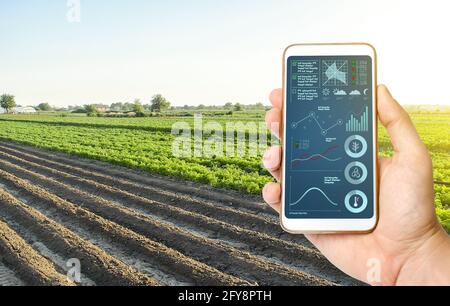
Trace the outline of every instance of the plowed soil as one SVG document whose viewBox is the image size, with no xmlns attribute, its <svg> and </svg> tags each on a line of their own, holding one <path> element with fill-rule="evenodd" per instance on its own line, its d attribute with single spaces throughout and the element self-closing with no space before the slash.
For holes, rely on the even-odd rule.
<svg viewBox="0 0 450 306">
<path fill-rule="evenodd" d="M 135 285 L 139 286 L 182 285 L 353 285 L 358 283 L 337 270 L 302 236 L 289 235 L 281 230 L 276 215 L 257 197 L 150 174 L 135 170 L 9 142 L 0 142 L 0 285 Z M 80 261 L 81 283 L 67 277 L 67 262 L 74 258 Z"/>
</svg>

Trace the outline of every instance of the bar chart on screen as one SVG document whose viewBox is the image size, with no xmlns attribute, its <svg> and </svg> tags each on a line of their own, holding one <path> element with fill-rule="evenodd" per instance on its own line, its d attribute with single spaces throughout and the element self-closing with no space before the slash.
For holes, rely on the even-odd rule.
<svg viewBox="0 0 450 306">
<path fill-rule="evenodd" d="M 358 115 L 351 114 L 349 119 L 346 123 L 346 131 L 349 132 L 367 132 L 369 129 L 368 111 L 368 107 L 366 106 L 364 111 L 358 118 Z"/>
</svg>

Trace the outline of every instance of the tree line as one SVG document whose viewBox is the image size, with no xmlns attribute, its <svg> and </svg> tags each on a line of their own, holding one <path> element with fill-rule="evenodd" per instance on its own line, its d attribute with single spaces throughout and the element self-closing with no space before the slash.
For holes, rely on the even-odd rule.
<svg viewBox="0 0 450 306">
<path fill-rule="evenodd" d="M 137 98 L 133 103 L 125 102 L 126 103 L 120 102 L 112 103 L 111 105 L 93 104 L 85 105 L 82 109 L 78 108 L 78 110 L 83 110 L 89 115 L 95 115 L 100 112 L 114 112 L 118 113 L 125 112 L 132 112 L 139 116 L 144 114 L 146 112 L 161 112 L 166 110 L 170 107 L 171 103 L 165 98 L 159 94 L 154 96 L 149 104 L 144 104 Z"/>
<path fill-rule="evenodd" d="M 39 111 L 63 111 L 82 112 L 90 114 L 94 114 L 105 111 L 118 112 L 127 112 L 144 113 L 145 111 L 156 112 L 161 112 L 170 108 L 170 102 L 160 94 L 154 96 L 149 104 L 142 104 L 138 98 L 132 103 L 123 103 L 121 102 L 113 103 L 109 106 L 100 104 L 89 104 L 82 106 L 70 106 L 66 108 L 58 108 L 52 107 L 49 103 L 45 102 L 41 103 L 36 106 L 32 106 Z M 14 95 L 4 94 L 0 96 L 0 105 L 7 113 L 11 112 L 13 108 L 17 106 Z"/>
<path fill-rule="evenodd" d="M 201 104 L 194 106 L 187 105 L 175 107 L 171 107 L 171 103 L 164 97 L 160 94 L 153 96 L 149 104 L 143 104 L 138 98 L 131 103 L 129 102 L 116 102 L 109 105 L 101 104 L 87 104 L 83 106 L 70 106 L 62 108 L 57 108 L 52 106 L 46 102 L 41 103 L 36 106 L 32 106 L 38 111 L 62 111 L 77 113 L 85 113 L 89 115 L 94 116 L 100 113 L 110 112 L 111 113 L 128 113 L 132 112 L 138 115 L 142 115 L 146 112 L 152 112 L 159 113 L 169 109 L 174 110 L 213 110 L 224 109 L 230 111 L 241 111 L 245 109 L 264 109 L 265 107 L 262 103 L 258 103 L 249 105 L 245 105 L 238 103 L 229 102 L 220 106 L 215 105 L 211 106 L 208 106 Z M 4 108 L 7 113 L 10 113 L 13 108 L 17 106 L 13 95 L 3 94 L 0 98 L 0 107 Z"/>
</svg>

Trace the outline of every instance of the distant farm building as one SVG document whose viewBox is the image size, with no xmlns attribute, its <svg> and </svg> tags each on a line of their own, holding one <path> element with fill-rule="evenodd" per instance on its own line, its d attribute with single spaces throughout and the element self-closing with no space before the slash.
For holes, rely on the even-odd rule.
<svg viewBox="0 0 450 306">
<path fill-rule="evenodd" d="M 31 107 L 14 107 L 10 112 L 10 113 L 17 114 L 23 114 L 36 113 L 36 112 L 35 108 Z M 6 110 L 5 109 L 0 107 L 0 114 L 5 114 L 6 112 Z"/>
</svg>

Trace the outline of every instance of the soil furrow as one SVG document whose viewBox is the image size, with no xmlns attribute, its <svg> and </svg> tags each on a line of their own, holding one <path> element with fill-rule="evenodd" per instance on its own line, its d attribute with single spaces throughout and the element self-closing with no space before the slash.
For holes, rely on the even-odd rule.
<svg viewBox="0 0 450 306">
<path fill-rule="evenodd" d="M 122 190 L 113 192 L 109 190 L 109 192 L 103 196 L 117 201 L 118 197 L 129 196 L 124 198 L 128 206 L 152 213 L 156 213 L 170 219 L 176 219 L 186 224 L 193 224 L 198 227 L 220 233 L 237 242 L 244 242 L 252 246 L 251 251 L 258 254 L 276 258 L 312 273 L 319 274 L 324 276 L 328 274 L 328 278 L 335 280 L 343 278 L 342 273 L 336 269 L 323 258 L 318 252 L 294 243 L 288 242 L 254 231 L 247 230 L 236 226 L 231 226 L 228 224 L 203 215 L 192 213 L 177 209 L 176 207 L 172 208 L 158 202 L 149 202 L 142 198 L 128 193 L 124 193 Z M 44 170 L 48 170 L 45 174 L 70 185 L 75 185 L 80 184 L 80 178 L 64 173 L 63 177 L 57 175 L 63 173 L 52 168 L 50 171 L 46 166 L 39 166 Z M 7 153 L 1 152 L 5 157 L 14 162 L 19 162 L 21 166 L 26 167 L 28 166 L 37 169 L 38 165 L 34 164 L 30 161 L 24 162 L 20 161 L 17 156 L 13 157 Z M 105 186 L 100 184 L 86 186 L 86 180 L 82 180 L 83 189 L 89 189 L 90 192 L 94 193 Z M 78 195 L 73 195 L 74 198 L 78 198 Z M 117 186 L 117 182 L 113 186 Z"/>
<path fill-rule="evenodd" d="M 19 223 L 45 242 L 49 248 L 60 254 L 64 254 L 67 259 L 76 258 L 80 260 L 83 272 L 100 285 L 158 285 L 154 279 L 142 274 L 109 255 L 96 246 L 87 241 L 82 239 L 56 222 L 48 218 L 36 210 L 23 203 L 10 194 L 0 188 L 0 202 L 2 206 L 2 211 L 11 215 L 15 221 Z M 0 171 L 0 176 L 5 177 L 11 177 L 11 175 L 1 170 Z"/>
<path fill-rule="evenodd" d="M 38 238 L 28 227 L 24 227 L 22 222 L 17 222 L 16 218 L 7 212 L 0 209 L 0 216 L 9 226 L 13 230 L 31 246 L 39 253 L 53 263 L 58 272 L 65 275 L 68 273 L 68 259 L 63 254 L 59 254 L 48 247 L 45 242 Z M 96 285 L 94 281 L 81 271 L 80 272 L 80 282 L 76 282 L 78 286 L 94 286 Z M 2 187 L 6 187 L 3 184 Z"/>
<path fill-rule="evenodd" d="M 311 244 L 302 236 L 289 235 L 280 229 L 279 221 L 269 217 L 231 208 L 226 206 L 219 206 L 201 199 L 195 199 L 189 196 L 182 194 L 144 185 L 138 182 L 131 181 L 127 179 L 122 179 L 114 177 L 101 173 L 93 171 L 85 167 L 82 168 L 35 156 L 23 151 L 0 146 L 1 151 L 44 166 L 77 176 L 90 179 L 103 184 L 116 187 L 121 190 L 126 191 L 144 198 L 175 206 L 213 218 L 247 229 L 266 234 L 272 237 L 297 242 L 311 248 Z"/>
<path fill-rule="evenodd" d="M 80 227 L 86 227 L 90 231 L 95 232 L 114 241 L 126 247 L 129 252 L 144 254 L 145 258 L 151 261 L 159 268 L 184 280 L 197 285 L 244 285 L 249 283 L 245 281 L 223 273 L 202 263 L 185 256 L 180 253 L 161 244 L 150 240 L 123 227 L 118 224 L 105 219 L 93 213 L 71 203 L 41 188 L 15 176 L 15 175 L 0 170 L 0 179 L 3 184 L 23 197 L 29 202 L 41 206 L 46 206 L 46 209 L 52 209 L 59 212 L 59 215 L 68 220 L 74 220 L 78 221 Z"/>
<path fill-rule="evenodd" d="M 52 184 L 52 191 L 59 185 L 72 193 L 77 195 L 76 204 L 86 207 L 91 211 L 114 222 L 119 223 L 139 233 L 157 240 L 184 253 L 189 256 L 237 276 L 244 277 L 252 281 L 265 280 L 269 284 L 304 285 L 319 284 L 329 284 L 329 282 L 300 271 L 262 259 L 250 254 L 207 238 L 198 236 L 176 227 L 170 226 L 149 218 L 112 202 L 88 193 L 80 191 L 80 187 L 90 189 L 88 192 L 103 196 L 110 192 L 126 194 L 111 187 L 102 185 L 95 182 L 71 176 L 79 184 L 70 184 L 79 188 L 65 185 L 54 180 L 26 170 L 9 169 L 8 172 L 22 172 L 19 176 L 27 178 L 41 185 Z M 27 167 L 32 166 L 33 171 L 43 173 L 47 171 L 47 175 L 59 175 L 58 181 L 71 175 L 34 164 Z M 3 153 L 4 158 L 20 163 L 18 159 Z M 129 195 L 131 201 L 143 200 L 136 196 Z M 25 168 L 31 163 L 22 160 L 22 164 Z M 175 213 L 179 213 L 175 208 L 170 207 Z M 3 161 L 2 168 L 7 163 Z M 91 190 L 94 185 L 96 190 Z"/>
<path fill-rule="evenodd" d="M 77 167 L 85 168 L 119 178 L 126 179 L 144 184 L 150 186 L 158 187 L 164 190 L 169 190 L 173 192 L 188 195 L 194 198 L 201 198 L 216 203 L 239 209 L 243 208 L 254 213 L 263 213 L 271 216 L 276 220 L 278 219 L 272 209 L 257 200 L 255 196 L 247 195 L 231 190 L 222 191 L 212 187 L 185 181 L 181 184 L 179 180 L 150 173 L 139 170 L 126 168 L 121 166 L 109 164 L 101 161 L 89 160 L 74 156 L 70 156 L 60 152 L 44 150 L 37 148 L 17 143 L 0 141 L 0 145 L 6 147 L 19 150 L 47 159 L 51 158 L 54 161 Z"/>
<path fill-rule="evenodd" d="M 0 262 L 0 286 L 10 286 L 8 287 L 15 286 L 24 286 L 25 284 L 16 276 L 14 272 L 5 266 Z"/>
<path fill-rule="evenodd" d="M 14 269 L 19 278 L 29 285 L 41 285 L 72 286 L 76 284 L 68 280 L 66 276 L 56 271 L 55 266 L 47 259 L 41 255 L 28 244 L 14 231 L 5 223 L 0 220 L 0 252 L 2 260 L 10 269 Z M 3 205 L 1 205 L 3 210 Z"/>
<path fill-rule="evenodd" d="M 333 270 L 332 266 L 316 251 L 298 244 L 281 240 L 272 236 L 261 234 L 260 232 L 248 230 L 235 225 L 231 226 L 227 223 L 202 214 L 192 213 L 183 209 L 177 208 L 178 204 L 183 204 L 183 200 L 175 202 L 177 206 L 170 207 L 158 201 L 154 201 L 116 188 L 118 183 L 110 185 L 99 184 L 99 179 L 92 181 L 63 172 L 46 166 L 42 166 L 27 160 L 24 160 L 16 156 L 0 151 L 5 157 L 3 158 L 16 163 L 25 168 L 42 169 L 45 174 L 69 185 L 77 185 L 82 184 L 85 189 L 94 194 L 100 190 L 105 190 L 105 186 L 116 186 L 113 188 L 106 188 L 106 192 L 102 196 L 115 201 L 119 198 L 129 206 L 142 210 L 177 219 L 188 224 L 194 224 L 204 229 L 206 228 L 229 236 L 232 239 L 244 241 L 254 246 L 263 249 L 269 249 L 273 252 L 277 252 L 278 256 L 300 265 L 313 261 L 315 263 L 319 261 L 323 263 L 323 270 Z M 209 207 L 208 215 L 213 215 L 218 216 L 222 219 L 223 213 L 219 210 L 213 207 Z M 244 225 L 247 220 L 240 220 Z M 236 211 L 236 215 L 242 214 Z"/>
</svg>

